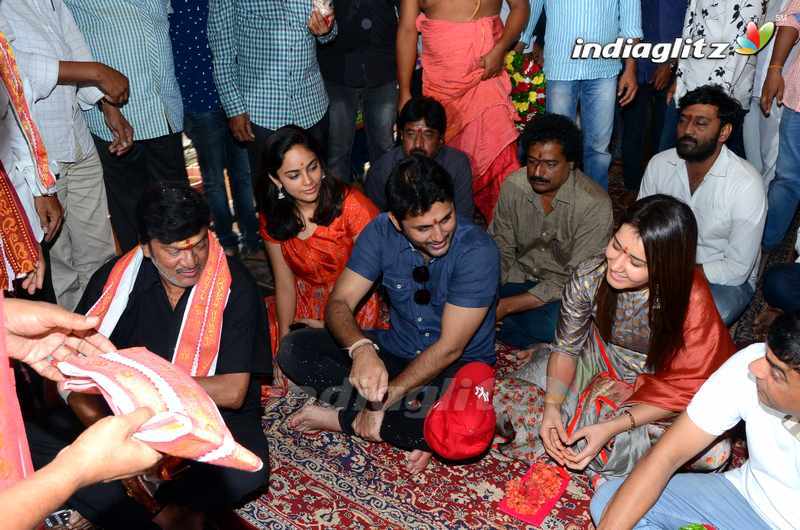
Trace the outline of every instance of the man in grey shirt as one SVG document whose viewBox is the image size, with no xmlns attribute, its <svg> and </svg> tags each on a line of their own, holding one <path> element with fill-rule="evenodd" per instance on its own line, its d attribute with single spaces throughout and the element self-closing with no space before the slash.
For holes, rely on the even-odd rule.
<svg viewBox="0 0 800 530">
<path fill-rule="evenodd" d="M 408 101 L 401 111 L 398 120 L 398 126 L 401 144 L 393 148 L 376 161 L 367 174 L 365 185 L 365 193 L 382 211 L 386 211 L 385 185 L 396 164 L 411 154 L 422 154 L 433 159 L 445 169 L 453 180 L 455 209 L 457 214 L 472 220 L 474 208 L 472 193 L 472 174 L 470 164 L 466 154 L 459 150 L 444 145 L 444 136 L 446 128 L 446 114 L 442 104 L 430 97 L 415 97 Z"/>
<path fill-rule="evenodd" d="M 537 343 L 552 342 L 558 321 L 562 288 L 572 272 L 582 261 L 602 253 L 608 243 L 613 225 L 611 201 L 604 189 L 575 167 L 581 156 L 581 134 L 576 125 L 566 116 L 546 113 L 534 118 L 526 127 L 520 141 L 526 155 L 526 166 L 508 176 L 502 185 L 493 220 L 489 230 L 501 252 L 501 285 L 496 317 L 501 326 L 496 338 L 512 347 L 527 348 Z"/>
</svg>

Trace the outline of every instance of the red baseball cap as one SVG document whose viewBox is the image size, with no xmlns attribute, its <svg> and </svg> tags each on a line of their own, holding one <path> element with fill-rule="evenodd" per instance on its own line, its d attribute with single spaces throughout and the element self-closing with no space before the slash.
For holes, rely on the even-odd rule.
<svg viewBox="0 0 800 530">
<path fill-rule="evenodd" d="M 495 432 L 495 414 L 492 401 L 494 388 L 494 369 L 487 364 L 480 362 L 472 362 L 459 369 L 441 399 L 436 402 L 429 411 L 424 421 L 424 436 L 427 443 L 434 452 L 447 460 L 459 460 L 470 459 L 483 453 L 491 443 Z"/>
</svg>

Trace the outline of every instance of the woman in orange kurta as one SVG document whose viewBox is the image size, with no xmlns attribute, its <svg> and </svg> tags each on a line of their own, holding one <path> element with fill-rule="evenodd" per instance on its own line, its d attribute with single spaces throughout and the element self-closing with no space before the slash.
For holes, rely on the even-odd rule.
<svg viewBox="0 0 800 530">
<path fill-rule="evenodd" d="M 358 190 L 347 186 L 325 173 L 320 151 L 313 139 L 298 126 L 285 126 L 270 136 L 263 151 L 262 162 L 264 174 L 259 180 L 261 234 L 265 241 L 275 280 L 275 296 L 267 299 L 273 355 L 277 351 L 279 342 L 289 331 L 292 324 L 302 324 L 313 327 L 323 327 L 325 305 L 336 281 L 345 267 L 360 231 L 380 212 L 372 202 Z M 363 301 L 356 315 L 357 323 L 364 329 L 387 327 L 386 313 L 376 292 Z M 275 381 L 269 395 L 282 395 L 286 390 L 286 383 L 278 366 L 274 363 Z"/>
</svg>

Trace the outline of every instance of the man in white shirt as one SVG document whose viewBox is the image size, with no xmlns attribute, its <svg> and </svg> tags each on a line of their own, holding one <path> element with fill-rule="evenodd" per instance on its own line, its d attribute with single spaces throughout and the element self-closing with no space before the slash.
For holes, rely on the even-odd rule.
<svg viewBox="0 0 800 530">
<path fill-rule="evenodd" d="M 32 99 L 31 112 L 41 132 L 46 149 L 59 177 L 56 188 L 58 200 L 53 197 L 50 202 L 36 201 L 46 241 L 53 241 L 50 251 L 53 286 L 59 304 L 72 310 L 79 300 L 93 272 L 114 255 L 115 247 L 109 216 L 101 163 L 82 113 L 102 102 L 107 125 L 117 140 L 113 145 L 116 154 L 123 154 L 132 144 L 132 129 L 114 104 L 123 104 L 127 98 L 128 80 L 119 72 L 93 60 L 91 53 L 69 10 L 65 7 L 62 0 L 2 0 L 0 4 L 0 14 L 23 77 L 30 83 Z M 57 223 L 48 222 L 61 210 L 59 200 L 65 211 L 63 225 L 60 231 Z"/>
<path fill-rule="evenodd" d="M 679 528 L 690 523 L 712 524 L 715 528 L 792 529 L 800 522 L 800 396 L 800 313 L 782 315 L 770 327 L 766 344 L 754 344 L 736 354 L 705 382 L 684 412 L 647 455 L 639 463 L 627 479 L 610 481 L 599 488 L 591 504 L 592 516 L 598 524 L 598 530 L 636 528 Z M 677 474 L 670 480 L 672 474 L 740 420 L 745 420 L 749 459 L 743 466 L 722 474 Z"/>
<path fill-rule="evenodd" d="M 696 262 L 701 265 L 709 282 L 716 306 L 725 324 L 730 325 L 740 316 L 753 297 L 760 256 L 760 246 L 766 215 L 766 195 L 760 175 L 749 163 L 736 155 L 724 145 L 730 136 L 742 107 L 718 85 L 705 85 L 689 92 L 680 101 L 680 117 L 677 129 L 678 141 L 676 147 L 655 155 L 648 164 L 640 189 L 639 198 L 657 194 L 670 195 L 688 204 L 696 216 L 699 234 Z"/>
</svg>

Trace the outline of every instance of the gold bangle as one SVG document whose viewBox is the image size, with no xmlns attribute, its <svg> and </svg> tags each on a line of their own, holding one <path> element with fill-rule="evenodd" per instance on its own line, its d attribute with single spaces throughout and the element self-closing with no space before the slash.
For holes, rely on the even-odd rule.
<svg viewBox="0 0 800 530">
<path fill-rule="evenodd" d="M 783 69 L 784 67 L 784 65 L 769 65 L 767 69 Z"/>
<path fill-rule="evenodd" d="M 544 397 L 544 404 L 550 404 L 560 406 L 565 400 L 565 395 L 561 394 L 550 393 L 546 393 Z"/>
<path fill-rule="evenodd" d="M 622 411 L 622 414 L 626 415 L 628 418 L 630 423 L 630 427 L 626 431 L 631 431 L 637 427 L 635 419 L 630 411 L 626 409 Z"/>
</svg>

